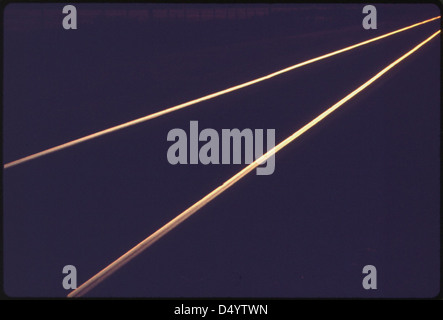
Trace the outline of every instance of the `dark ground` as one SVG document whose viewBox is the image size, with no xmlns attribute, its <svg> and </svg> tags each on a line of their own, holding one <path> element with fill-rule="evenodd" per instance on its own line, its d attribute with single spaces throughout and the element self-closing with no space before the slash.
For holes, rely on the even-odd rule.
<svg viewBox="0 0 443 320">
<path fill-rule="evenodd" d="M 276 169 L 272 176 L 248 176 L 95 289 L 87 296 L 175 297 L 431 297 L 439 292 L 440 58 L 439 36 L 276 156 Z M 78 5 L 79 29 L 67 31 L 61 28 L 61 5 L 10 5 L 5 12 L 4 60 L 3 163 L 216 91 L 369 38 L 439 15 L 439 9 L 432 5 L 378 5 L 378 30 L 362 29 L 362 5 L 295 5 L 296 11 L 286 10 L 252 18 L 192 20 L 148 18 L 144 21 L 122 17 L 106 17 L 103 12 L 112 9 L 153 9 L 142 5 Z M 240 165 L 170 165 L 166 159 L 168 131 L 174 128 L 188 129 L 190 120 L 198 120 L 200 128 L 276 129 L 276 142 L 281 141 L 439 28 L 438 20 L 253 86 L 3 171 L 4 290 L 9 296 L 64 296 L 62 266 L 69 264 L 76 265 L 80 284 L 244 167 Z M 362 288 L 362 268 L 369 263 L 378 268 L 378 290 L 368 292 Z M 101 16 L 94 17 L 94 10 L 102 10 Z"/>
</svg>

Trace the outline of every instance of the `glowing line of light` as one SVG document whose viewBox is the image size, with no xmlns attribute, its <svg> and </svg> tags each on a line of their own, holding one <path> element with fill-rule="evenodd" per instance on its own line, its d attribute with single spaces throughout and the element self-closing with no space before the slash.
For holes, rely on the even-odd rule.
<svg viewBox="0 0 443 320">
<path fill-rule="evenodd" d="M 48 149 L 42 151 L 5 164 L 3 169 L 6 169 L 42 156 L 58 151 L 95 138 L 114 132 L 118 130 L 138 124 L 175 111 L 219 96 L 225 94 L 241 89 L 266 80 L 309 64 L 353 49 L 390 36 L 432 21 L 441 18 L 439 16 L 399 29 L 388 33 L 359 43 L 297 64 L 256 79 L 207 95 L 200 98 L 183 103 L 157 112 L 113 127 L 94 133 Z"/>
<path fill-rule="evenodd" d="M 325 118 L 330 114 L 370 85 L 388 71 L 439 34 L 439 30 L 402 56 L 390 64 L 370 79 L 308 123 L 276 146 L 247 166 L 224 183 L 187 209 L 173 219 L 144 240 L 124 254 L 120 257 L 69 294 L 68 297 L 78 297 L 83 295 L 93 288 L 142 252 L 196 212 L 249 173 L 270 157 L 300 136 Z"/>
</svg>

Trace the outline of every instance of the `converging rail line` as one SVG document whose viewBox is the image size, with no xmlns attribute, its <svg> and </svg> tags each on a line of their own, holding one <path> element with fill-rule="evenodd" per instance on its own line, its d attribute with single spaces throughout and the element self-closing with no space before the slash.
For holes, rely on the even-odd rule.
<svg viewBox="0 0 443 320">
<path fill-rule="evenodd" d="M 97 132 L 65 143 L 27 156 L 8 163 L 4 164 L 4 170 L 26 162 L 64 149 L 78 144 L 116 131 L 125 128 L 153 119 L 158 117 L 187 107 L 199 103 L 255 84 L 272 78 L 309 64 L 316 62 L 365 45 L 393 35 L 416 27 L 430 22 L 440 18 L 440 15 L 411 25 L 367 40 L 308 60 L 291 66 L 250 81 L 204 96 L 157 112 L 145 116 L 107 129 L 103 130 Z"/>
<path fill-rule="evenodd" d="M 250 164 L 205 196 L 163 226 L 117 259 L 70 293 L 67 297 L 81 297 L 133 259 L 188 218 L 229 188 L 244 177 L 262 163 L 320 122 L 329 115 L 381 77 L 398 64 L 418 50 L 438 35 L 442 31 L 438 30 L 426 39 L 404 54 L 377 73 L 371 78 L 312 120 L 276 146 Z M 266 77 L 248 82 L 250 86 L 253 81 L 263 81 Z M 223 93 L 215 93 L 219 95 Z"/>
</svg>

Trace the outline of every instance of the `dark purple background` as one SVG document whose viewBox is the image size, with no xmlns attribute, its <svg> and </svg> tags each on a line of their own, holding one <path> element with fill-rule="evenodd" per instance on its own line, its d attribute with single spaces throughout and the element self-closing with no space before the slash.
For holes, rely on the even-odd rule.
<svg viewBox="0 0 443 320">
<path fill-rule="evenodd" d="M 440 41 L 439 36 L 277 155 L 275 173 L 267 177 L 252 173 L 88 294 L 88 296 L 167 297 L 431 297 L 439 293 L 439 227 Z M 351 44 L 439 15 L 439 9 L 433 5 L 378 5 L 378 30 L 362 29 L 362 5 L 108 5 L 78 4 L 78 30 L 64 30 L 61 25 L 63 4 L 16 4 L 7 6 L 4 15 L 4 59 L 3 158 L 6 163 L 53 146 L 252 79 Z M 166 159 L 168 131 L 175 128 L 189 129 L 189 121 L 198 120 L 201 128 L 275 128 L 277 142 L 281 141 L 439 28 L 439 20 L 323 61 L 312 64 L 273 79 L 9 169 L 4 170 L 4 291 L 11 296 L 64 296 L 62 267 L 68 264 L 77 266 L 79 285 L 245 166 L 243 165 L 170 165 Z M 369 263 L 378 269 L 378 291 L 362 289 L 362 268 Z"/>
</svg>

